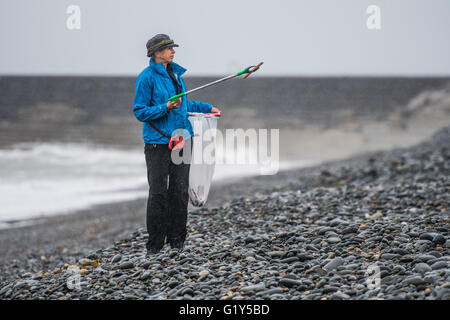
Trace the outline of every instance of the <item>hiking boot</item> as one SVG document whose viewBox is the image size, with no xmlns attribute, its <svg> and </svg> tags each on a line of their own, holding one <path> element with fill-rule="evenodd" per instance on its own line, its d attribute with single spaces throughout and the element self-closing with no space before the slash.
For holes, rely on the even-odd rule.
<svg viewBox="0 0 450 320">
<path fill-rule="evenodd" d="M 174 242 L 170 244 L 171 248 L 174 249 L 178 250 L 179 252 L 183 251 L 184 247 L 184 242 L 178 241 L 179 242 Z"/>
<path fill-rule="evenodd" d="M 147 256 L 150 256 L 155 255 L 160 252 L 161 248 L 147 248 Z"/>
</svg>

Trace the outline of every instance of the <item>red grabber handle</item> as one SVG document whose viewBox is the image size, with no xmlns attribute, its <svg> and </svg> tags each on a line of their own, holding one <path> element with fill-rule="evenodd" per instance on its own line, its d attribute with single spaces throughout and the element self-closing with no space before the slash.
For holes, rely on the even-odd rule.
<svg viewBox="0 0 450 320">
<path fill-rule="evenodd" d="M 243 78 L 244 79 L 245 79 L 250 76 L 250 74 L 258 70 L 259 68 L 263 63 L 264 62 L 260 62 L 258 65 L 251 67 L 248 69 L 253 68 L 252 70 L 249 70 L 250 72 L 246 74 Z"/>
<path fill-rule="evenodd" d="M 175 150 L 183 148 L 183 147 L 185 143 L 183 136 L 182 136 L 175 135 L 170 138 L 168 148 L 171 150 Z"/>
</svg>

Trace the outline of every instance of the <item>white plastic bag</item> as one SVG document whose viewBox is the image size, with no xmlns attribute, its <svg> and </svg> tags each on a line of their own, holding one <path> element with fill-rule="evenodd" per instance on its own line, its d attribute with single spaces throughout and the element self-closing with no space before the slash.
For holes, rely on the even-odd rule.
<svg viewBox="0 0 450 320">
<path fill-rule="evenodd" d="M 203 206 L 207 200 L 215 167 L 215 163 L 214 152 L 211 153 L 212 157 L 206 157 L 205 159 L 203 152 L 206 146 L 208 146 L 208 151 L 215 151 L 215 144 L 212 148 L 211 143 L 215 143 L 216 130 L 217 126 L 217 119 L 221 114 L 188 113 L 193 130 L 194 130 L 193 145 L 189 179 L 189 187 L 188 191 L 191 204 L 197 207 Z"/>
</svg>

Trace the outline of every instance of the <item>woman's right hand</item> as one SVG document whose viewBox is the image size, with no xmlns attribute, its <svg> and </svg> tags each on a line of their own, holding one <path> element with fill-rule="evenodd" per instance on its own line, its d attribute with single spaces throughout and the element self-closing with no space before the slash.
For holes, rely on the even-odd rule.
<svg viewBox="0 0 450 320">
<path fill-rule="evenodd" d="M 173 101 L 168 101 L 167 104 L 167 111 L 169 111 L 173 109 L 178 108 L 181 104 L 181 98 L 177 99 L 179 100 Z"/>
</svg>

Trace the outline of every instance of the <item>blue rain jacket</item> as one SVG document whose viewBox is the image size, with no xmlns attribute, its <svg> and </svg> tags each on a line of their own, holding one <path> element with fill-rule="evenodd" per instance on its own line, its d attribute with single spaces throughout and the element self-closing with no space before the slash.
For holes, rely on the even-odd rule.
<svg viewBox="0 0 450 320">
<path fill-rule="evenodd" d="M 133 111 L 137 119 L 143 123 L 143 139 L 145 143 L 154 144 L 168 144 L 170 139 L 162 135 L 149 125 L 149 120 L 157 128 L 167 136 L 171 137 L 173 132 L 178 129 L 185 129 L 189 132 L 189 136 L 183 135 L 186 140 L 193 136 L 193 130 L 187 114 L 189 112 L 210 113 L 212 108 L 211 104 L 195 101 L 188 101 L 186 96 L 182 97 L 182 103 L 178 108 L 168 111 L 166 106 L 168 99 L 176 94 L 176 89 L 167 71 L 164 67 L 163 63 L 156 64 L 153 59 L 150 59 L 149 66 L 140 73 L 136 81 L 135 88 L 135 95 L 133 105 Z M 182 88 L 182 93 L 186 91 L 185 84 L 181 76 L 187 70 L 176 63 L 172 62 L 170 64 L 173 72 L 178 82 Z"/>
</svg>

